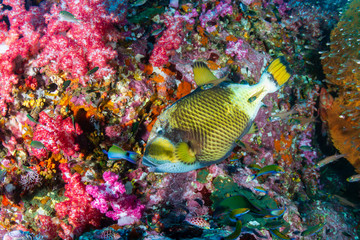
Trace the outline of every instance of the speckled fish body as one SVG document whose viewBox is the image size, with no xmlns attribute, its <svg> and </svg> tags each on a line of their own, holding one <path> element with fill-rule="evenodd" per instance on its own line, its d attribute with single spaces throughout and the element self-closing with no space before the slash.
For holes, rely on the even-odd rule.
<svg viewBox="0 0 360 240">
<path fill-rule="evenodd" d="M 262 105 L 262 100 L 268 93 L 275 92 L 281 84 L 274 80 L 276 77 L 268 70 L 271 66 L 263 73 L 259 83 L 251 86 L 242 84 L 227 82 L 223 82 L 211 88 L 198 88 L 194 91 L 176 102 L 165 110 L 158 118 L 150 134 L 143 158 L 143 165 L 150 167 L 150 171 L 163 172 L 172 172 L 174 173 L 185 172 L 208 166 L 222 161 L 230 155 L 235 145 L 235 141 L 245 135 L 249 130 L 258 111 Z M 290 76 L 285 65 L 277 59 L 279 72 L 281 69 L 281 75 L 277 77 L 286 82 Z"/>
<path fill-rule="evenodd" d="M 210 223 L 203 218 L 201 217 L 187 217 L 185 220 L 185 221 L 194 226 L 195 226 L 205 229 L 210 229 Z"/>
</svg>

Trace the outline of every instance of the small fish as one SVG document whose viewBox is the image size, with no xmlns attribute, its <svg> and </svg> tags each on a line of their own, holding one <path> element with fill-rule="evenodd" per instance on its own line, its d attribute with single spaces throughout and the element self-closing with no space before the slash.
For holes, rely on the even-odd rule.
<svg viewBox="0 0 360 240">
<path fill-rule="evenodd" d="M 307 49 L 312 50 L 316 50 L 316 48 L 310 45 L 305 45 L 304 48 Z"/>
<path fill-rule="evenodd" d="M 311 146 L 303 145 L 299 147 L 301 148 L 299 149 L 306 151 L 312 151 L 313 149 Z"/>
<path fill-rule="evenodd" d="M 239 209 L 235 209 L 231 211 L 229 218 L 231 221 L 236 222 L 240 219 L 239 218 L 249 212 L 251 210 L 248 208 L 237 208 Z"/>
<path fill-rule="evenodd" d="M 281 232 L 277 229 L 271 229 L 269 230 L 271 234 L 276 236 L 278 238 L 284 240 L 289 240 L 293 238 L 291 238 L 287 235 Z"/>
<path fill-rule="evenodd" d="M 337 154 L 327 157 L 320 161 L 316 163 L 314 167 L 316 168 L 320 168 L 330 163 L 334 162 L 339 159 L 346 156 L 345 154 Z"/>
<path fill-rule="evenodd" d="M 34 169 L 33 169 L 30 167 L 23 165 L 22 166 L 23 170 L 29 172 L 35 172 Z"/>
<path fill-rule="evenodd" d="M 104 149 L 103 152 L 108 155 L 109 160 L 117 160 L 124 159 L 134 164 L 136 164 L 136 159 L 137 161 L 138 154 L 134 152 L 128 151 L 123 150 L 123 149 L 116 145 L 113 145 L 109 150 L 107 153 Z"/>
<path fill-rule="evenodd" d="M 314 122 L 316 122 L 316 117 L 306 117 L 298 116 L 300 117 L 296 117 L 289 120 L 290 123 L 304 125 Z"/>
<path fill-rule="evenodd" d="M 201 217 L 186 217 L 184 221 L 185 221 L 191 225 L 204 229 L 210 229 L 210 223 L 203 218 Z"/>
<path fill-rule="evenodd" d="M 31 147 L 38 149 L 42 149 L 46 147 L 45 146 L 42 142 L 38 141 L 33 141 L 30 143 Z"/>
<path fill-rule="evenodd" d="M 260 186 L 256 187 L 254 187 L 254 190 L 264 195 L 265 195 L 269 192 L 262 187 Z"/>
<path fill-rule="evenodd" d="M 240 236 L 242 228 L 242 223 L 239 219 L 236 223 L 235 231 L 228 236 L 223 239 L 228 240 L 234 240 L 238 238 Z"/>
<path fill-rule="evenodd" d="M 269 174 L 275 175 L 276 174 L 284 173 L 286 171 L 283 168 L 275 164 L 273 165 L 269 165 L 264 167 L 257 173 L 252 175 L 251 180 L 253 180 L 260 176 L 264 175 Z"/>
<path fill-rule="evenodd" d="M 186 172 L 221 162 L 229 156 L 236 145 L 235 141 L 247 134 L 259 110 L 263 104 L 262 100 L 269 93 L 277 91 L 291 77 L 284 56 L 274 60 L 265 70 L 257 84 L 253 85 L 244 85 L 227 81 L 216 82 L 216 79 L 209 69 L 202 64 L 195 63 L 194 70 L 194 77 L 199 85 L 211 82 L 216 86 L 204 89 L 198 88 L 174 103 L 159 115 L 150 133 L 143 158 L 142 164 L 148 167 L 150 171 L 175 173 Z M 251 101 L 255 96 L 257 100 Z"/>
<path fill-rule="evenodd" d="M 276 229 L 281 227 L 285 225 L 287 223 L 282 219 L 280 220 L 267 221 L 264 226 L 265 228 L 270 229 Z"/>
<path fill-rule="evenodd" d="M 345 236 L 350 238 L 353 237 L 350 233 L 344 231 L 341 233 Z"/>
<path fill-rule="evenodd" d="M 245 152 L 250 153 L 257 154 L 257 152 L 250 146 L 251 145 L 247 143 L 240 140 L 237 140 L 235 141 L 236 145 L 237 145 L 245 150 Z"/>
<path fill-rule="evenodd" d="M 323 228 L 326 223 L 325 221 L 321 223 L 320 223 L 317 225 L 309 227 L 309 228 L 301 233 L 301 236 L 311 236 L 323 229 Z"/>
<path fill-rule="evenodd" d="M 165 30 L 164 26 L 163 28 L 161 28 L 154 30 L 151 32 L 151 36 L 156 36 L 160 34 L 161 32 Z"/>
<path fill-rule="evenodd" d="M 86 75 L 90 75 L 96 72 L 99 68 L 100 67 L 94 67 L 93 69 L 89 70 L 86 74 Z"/>
<path fill-rule="evenodd" d="M 67 11 L 60 11 L 59 15 L 59 19 L 60 21 L 64 21 L 74 23 L 78 23 L 81 21 L 77 19 L 76 19 L 74 15 Z"/>
<path fill-rule="evenodd" d="M 76 134 L 76 124 L 74 115 L 71 115 L 70 117 L 72 121 L 73 127 Z"/>
<path fill-rule="evenodd" d="M 70 84 L 71 84 L 71 80 L 66 80 L 63 84 L 63 90 L 65 91 Z"/>
<path fill-rule="evenodd" d="M 130 4 L 131 7 L 136 7 L 144 5 L 147 1 L 148 0 L 137 0 Z"/>
<path fill-rule="evenodd" d="M 247 167 L 254 170 L 258 171 L 261 170 L 261 166 L 255 163 L 248 165 Z"/>
<path fill-rule="evenodd" d="M 273 120 L 275 118 L 285 119 L 294 114 L 298 113 L 298 111 L 294 109 L 292 109 L 288 111 L 284 111 L 276 113 L 272 115 L 271 116 L 271 120 Z"/>
<path fill-rule="evenodd" d="M 47 91 L 53 93 L 51 92 L 55 92 L 58 88 L 57 84 L 53 83 L 52 83 L 48 85 L 47 84 L 46 89 Z"/>
<path fill-rule="evenodd" d="M 360 181 L 360 174 L 356 174 L 358 175 L 354 175 L 346 179 L 348 182 L 356 182 Z"/>
<path fill-rule="evenodd" d="M 110 228 L 106 228 L 102 230 L 95 230 L 94 234 L 97 239 L 110 240 L 116 240 L 121 239 L 121 234 L 116 231 Z"/>
<path fill-rule="evenodd" d="M 340 204 L 351 207 L 357 209 L 355 208 L 359 208 L 359 205 L 355 204 L 352 202 L 351 202 L 345 198 L 338 195 L 334 195 L 332 196 L 338 200 Z"/>
<path fill-rule="evenodd" d="M 270 213 L 272 216 L 279 217 L 283 216 L 286 210 L 286 205 L 285 207 L 280 209 L 276 209 L 270 210 Z"/>
<path fill-rule="evenodd" d="M 39 122 L 34 119 L 30 114 L 27 114 L 27 118 L 32 122 L 39 124 Z"/>
</svg>

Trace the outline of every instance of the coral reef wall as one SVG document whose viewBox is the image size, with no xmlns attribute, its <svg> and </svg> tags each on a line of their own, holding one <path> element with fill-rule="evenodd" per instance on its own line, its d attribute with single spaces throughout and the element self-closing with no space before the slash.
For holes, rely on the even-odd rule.
<svg viewBox="0 0 360 240">
<path fill-rule="evenodd" d="M 359 65 L 359 0 L 349 3 L 341 15 L 340 11 L 347 0 L 320 1 L 300 0 L 208 0 L 204 1 L 152 0 L 2 0 L 0 7 L 0 239 L 96 239 L 218 239 L 222 238 L 259 239 L 341 239 L 358 237 L 360 217 L 353 202 L 359 201 L 357 183 L 348 183 L 335 174 L 330 174 L 330 164 L 320 169 L 321 160 L 337 151 L 332 144 L 356 167 L 360 166 L 359 131 L 360 100 Z M 280 55 L 286 60 L 294 75 L 279 91 L 267 95 L 254 121 L 258 127 L 257 133 L 247 134 L 238 142 L 228 158 L 216 164 L 184 173 L 155 173 L 141 163 L 150 133 L 160 114 L 168 107 L 197 88 L 192 67 L 195 61 L 203 61 L 217 78 L 227 77 L 229 82 L 251 86 L 257 83 L 267 65 Z M 348 188 L 354 193 L 354 201 L 344 194 Z M 320 128 L 325 121 L 329 128 Z M 327 142 L 328 132 L 333 140 Z M 342 159 L 345 164 L 352 170 L 352 166 Z"/>
</svg>

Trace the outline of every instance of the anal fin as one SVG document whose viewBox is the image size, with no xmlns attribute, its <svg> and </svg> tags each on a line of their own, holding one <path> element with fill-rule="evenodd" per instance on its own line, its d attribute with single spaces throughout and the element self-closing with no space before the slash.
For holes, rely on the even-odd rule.
<svg viewBox="0 0 360 240">
<path fill-rule="evenodd" d="M 253 134 L 258 132 L 258 127 L 256 123 L 254 121 L 248 132 L 248 134 Z"/>
</svg>

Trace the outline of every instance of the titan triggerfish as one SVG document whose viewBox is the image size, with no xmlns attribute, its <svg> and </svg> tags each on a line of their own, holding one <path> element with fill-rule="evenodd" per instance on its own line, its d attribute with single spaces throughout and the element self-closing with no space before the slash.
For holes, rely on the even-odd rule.
<svg viewBox="0 0 360 240">
<path fill-rule="evenodd" d="M 203 86 L 199 87 L 189 94 L 183 97 L 164 110 L 158 117 L 149 136 L 142 162 L 143 165 L 150 167 L 150 171 L 178 173 L 185 172 L 205 167 L 222 161 L 228 157 L 236 145 L 235 141 L 241 138 L 248 133 L 259 110 L 263 104 L 262 100 L 267 94 L 277 91 L 291 76 L 287 63 L 283 56 L 272 61 L 262 74 L 258 83 L 254 85 L 243 84 L 226 81 L 217 81 L 205 64 L 194 64 L 194 81 L 201 80 Z M 210 84 L 204 84 L 204 76 L 209 79 Z"/>
</svg>

